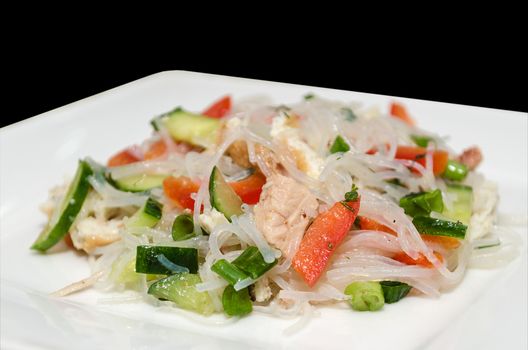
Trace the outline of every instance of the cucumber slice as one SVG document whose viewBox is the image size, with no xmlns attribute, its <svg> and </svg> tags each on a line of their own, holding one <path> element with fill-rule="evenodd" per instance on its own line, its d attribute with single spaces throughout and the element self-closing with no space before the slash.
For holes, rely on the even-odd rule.
<svg viewBox="0 0 528 350">
<path fill-rule="evenodd" d="M 420 234 L 427 234 L 432 235 L 447 236 L 456 238 L 460 239 L 464 239 L 466 234 L 467 226 L 458 221 L 456 222 L 442 220 L 424 216 L 419 216 L 414 218 L 412 222 Z"/>
<path fill-rule="evenodd" d="M 77 215 L 81 209 L 90 188 L 88 177 L 93 174 L 93 170 L 86 161 L 80 160 L 78 166 L 75 176 L 69 187 L 67 192 L 60 206 L 56 207 L 51 219 L 31 247 L 33 249 L 44 252 L 53 246 L 63 238 L 68 232 Z"/>
<path fill-rule="evenodd" d="M 225 215 L 225 216 L 230 222 L 233 215 L 239 215 L 243 214 L 241 207 L 243 203 L 239 196 L 235 192 L 227 183 L 224 178 L 219 169 L 215 166 L 211 174 L 209 182 L 209 189 L 211 205 L 217 210 Z"/>
<path fill-rule="evenodd" d="M 196 273 L 198 270 L 198 256 L 197 249 L 191 248 L 184 248 L 168 246 L 150 246 L 145 245 L 137 247 L 136 256 L 136 272 L 150 274 L 160 274 L 169 275 L 174 272 L 170 270 L 157 258 L 162 255 L 171 263 L 188 269 L 190 273 Z"/>
<path fill-rule="evenodd" d="M 211 298 L 207 292 L 200 292 L 195 289 L 196 284 L 201 283 L 201 280 L 199 276 L 195 274 L 185 273 L 179 273 L 165 278 L 154 283 L 148 288 L 148 293 L 158 298 L 172 301 L 181 308 L 199 313 L 205 315 L 211 315 L 214 311 L 214 307 Z"/>
<path fill-rule="evenodd" d="M 130 228 L 135 227 L 153 227 L 158 223 L 161 218 L 163 205 L 151 197 L 149 197 L 143 206 L 127 221 L 126 226 Z"/>
<path fill-rule="evenodd" d="M 149 190 L 157 187 L 161 187 L 165 178 L 170 175 L 151 175 L 142 174 L 138 175 L 134 175 L 126 177 L 116 180 L 111 180 L 119 190 L 131 192 L 141 192 Z"/>
<path fill-rule="evenodd" d="M 207 148 L 216 143 L 218 139 L 220 129 L 222 124 L 220 120 L 215 118 L 211 118 L 203 115 L 190 113 L 181 109 L 176 109 L 165 116 L 161 118 L 161 123 L 165 126 L 172 137 L 177 141 L 183 141 L 197 146 L 201 146 Z"/>
<path fill-rule="evenodd" d="M 443 214 L 446 217 L 455 221 L 459 221 L 466 225 L 468 225 L 470 221 L 472 213 L 473 201 L 473 192 L 472 187 L 463 185 L 455 184 L 449 184 L 446 191 L 448 194 L 452 194 L 456 196 L 456 199 L 454 200 L 450 209 L 445 208 Z"/>
</svg>

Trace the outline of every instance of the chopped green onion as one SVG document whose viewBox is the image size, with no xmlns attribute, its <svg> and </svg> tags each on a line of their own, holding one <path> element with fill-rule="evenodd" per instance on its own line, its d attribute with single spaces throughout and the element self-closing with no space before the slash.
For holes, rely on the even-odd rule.
<svg viewBox="0 0 528 350">
<path fill-rule="evenodd" d="M 382 288 L 384 296 L 385 303 L 394 303 L 405 297 L 408 294 L 412 287 L 405 283 L 400 282 L 396 281 L 381 281 L 380 284 Z"/>
<path fill-rule="evenodd" d="M 468 172 L 468 170 L 467 166 L 454 160 L 448 160 L 448 162 L 444 172 L 442 175 L 445 178 L 449 180 L 456 181 L 461 181 L 467 176 Z"/>
<path fill-rule="evenodd" d="M 423 216 L 413 218 L 413 223 L 416 228 L 420 234 L 425 234 L 443 236 L 447 236 L 462 239 L 464 239 L 466 234 L 467 226 L 458 221 L 456 222 L 449 221 L 432 218 Z"/>
<path fill-rule="evenodd" d="M 174 241 L 178 241 L 185 240 L 195 237 L 196 235 L 194 231 L 194 224 L 192 216 L 188 214 L 182 214 L 177 216 L 173 223 L 172 228 L 172 237 Z"/>
<path fill-rule="evenodd" d="M 196 273 L 198 270 L 198 256 L 197 249 L 193 248 L 185 248 L 166 246 L 155 246 L 143 245 L 136 248 L 136 265 L 135 269 L 138 273 L 171 275 L 173 271 L 162 264 L 158 258 L 158 256 L 162 255 L 172 263 L 188 269 L 192 273 Z"/>
<path fill-rule="evenodd" d="M 357 118 L 357 117 L 353 111 L 349 108 L 347 107 L 343 107 L 342 109 L 341 107 L 341 112 L 344 116 L 345 120 L 351 122 L 356 120 Z"/>
<path fill-rule="evenodd" d="M 340 152 L 346 152 L 350 150 L 350 147 L 343 138 L 339 135 L 337 135 L 330 149 L 330 153 L 332 154 Z"/>
<path fill-rule="evenodd" d="M 428 146 L 428 144 L 430 141 L 434 141 L 433 138 L 427 136 L 419 135 L 411 135 L 411 139 L 414 141 L 417 146 L 424 147 L 424 148 Z"/>
<path fill-rule="evenodd" d="M 242 316 L 251 313 L 252 309 L 252 305 L 249 293 L 248 288 L 240 289 L 242 290 L 237 291 L 229 284 L 224 290 L 222 297 L 222 303 L 225 313 L 230 316 Z"/>
<path fill-rule="evenodd" d="M 261 276 L 268 271 L 278 263 L 277 258 L 271 263 L 265 262 L 264 258 L 257 247 L 252 246 L 247 248 L 247 249 L 231 263 L 247 274 L 253 279 L 256 279 Z"/>
<path fill-rule="evenodd" d="M 232 285 L 234 285 L 238 282 L 248 278 L 249 276 L 244 272 L 236 266 L 224 259 L 220 259 L 211 266 L 211 270 L 216 273 L 223 278 Z"/>
<path fill-rule="evenodd" d="M 406 214 L 412 217 L 421 216 L 425 216 L 429 215 L 431 211 L 442 213 L 444 207 L 441 190 L 437 190 L 432 191 L 428 192 L 412 193 L 401 198 L 399 205 L 404 209 Z"/>
<path fill-rule="evenodd" d="M 344 293 L 351 296 L 349 302 L 352 308 L 357 311 L 376 311 L 381 309 L 384 304 L 384 297 L 382 288 L 379 282 L 353 282 L 346 287 Z"/>
</svg>

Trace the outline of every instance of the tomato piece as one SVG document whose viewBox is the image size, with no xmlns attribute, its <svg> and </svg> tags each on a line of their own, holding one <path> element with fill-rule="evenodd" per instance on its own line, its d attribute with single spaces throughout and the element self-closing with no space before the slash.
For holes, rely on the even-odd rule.
<svg viewBox="0 0 528 350">
<path fill-rule="evenodd" d="M 195 183 L 189 178 L 184 176 L 176 177 L 171 176 L 166 178 L 163 182 L 163 188 L 165 195 L 169 198 L 179 206 L 183 208 L 193 210 L 195 201 L 191 197 L 191 193 L 197 193 L 199 189 L 199 184 Z"/>
<path fill-rule="evenodd" d="M 369 230 L 385 232 L 396 236 L 398 234 L 397 233 L 388 227 L 384 225 L 383 225 L 376 221 L 363 216 L 359 216 L 358 218 L 359 222 L 359 225 L 362 230 Z"/>
<path fill-rule="evenodd" d="M 129 164 L 140 161 L 142 159 L 140 159 L 134 155 L 127 149 L 124 150 L 116 154 L 109 159 L 107 165 L 110 167 L 120 166 Z"/>
<path fill-rule="evenodd" d="M 399 119 L 412 126 L 414 126 L 415 122 L 406 109 L 402 104 L 396 102 L 392 102 L 390 108 L 390 115 Z"/>
<path fill-rule="evenodd" d="M 412 160 L 417 162 L 425 167 L 426 163 L 425 157 L 427 152 L 426 148 L 411 146 L 405 146 L 399 145 L 397 149 L 395 157 L 397 159 L 403 159 Z M 434 175 L 439 175 L 444 172 L 447 165 L 448 160 L 449 156 L 447 152 L 442 150 L 435 150 L 433 154 L 433 171 Z"/>
<path fill-rule="evenodd" d="M 231 105 L 232 105 L 230 96 L 225 96 L 220 99 L 207 108 L 202 114 L 213 118 L 221 118 L 228 114 L 229 113 L 231 109 Z"/>
<path fill-rule="evenodd" d="M 329 260 L 350 229 L 359 211 L 360 203 L 359 197 L 356 201 L 345 202 L 346 206 L 341 202 L 336 203 L 327 211 L 319 215 L 308 228 L 292 261 L 292 266 L 310 287 L 314 286 L 324 271 L 328 264 Z"/>
<path fill-rule="evenodd" d="M 167 146 L 163 140 L 158 140 L 149 146 L 149 148 L 145 154 L 144 156 L 145 160 L 157 159 L 165 155 L 167 150 Z"/>
<path fill-rule="evenodd" d="M 257 172 L 242 180 L 235 182 L 228 183 L 231 187 L 242 200 L 245 204 L 255 204 L 259 201 L 263 186 L 266 182 L 266 178 L 261 172 Z"/>
<path fill-rule="evenodd" d="M 422 254 L 420 252 L 420 257 L 419 255 L 418 259 L 414 259 L 409 256 L 406 253 L 402 252 L 401 253 L 397 253 L 393 258 L 393 259 L 401 262 L 408 265 L 419 265 L 424 267 L 431 268 L 433 267 L 432 263 Z M 441 254 L 437 252 L 434 252 L 434 255 L 442 262 L 443 262 L 443 258 Z"/>
<path fill-rule="evenodd" d="M 72 249 L 76 249 L 73 243 L 70 233 L 67 233 L 63 238 L 65 243 L 68 247 Z"/>
</svg>

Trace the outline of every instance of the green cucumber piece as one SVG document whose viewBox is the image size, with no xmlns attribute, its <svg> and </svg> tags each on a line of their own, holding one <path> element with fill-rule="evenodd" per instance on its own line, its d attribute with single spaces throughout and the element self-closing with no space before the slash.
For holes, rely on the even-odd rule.
<svg viewBox="0 0 528 350">
<path fill-rule="evenodd" d="M 472 187 L 463 185 L 455 184 L 450 184 L 447 186 L 446 193 L 456 195 L 456 199 L 454 200 L 450 209 L 446 208 L 443 213 L 444 216 L 455 221 L 459 221 L 466 225 L 468 225 L 470 221 L 472 213 L 473 201 L 473 192 Z"/>
<path fill-rule="evenodd" d="M 196 290 L 195 286 L 202 282 L 200 278 L 197 274 L 185 273 L 178 273 L 160 280 L 152 284 L 148 289 L 148 293 L 160 299 L 168 300 L 173 302 L 182 309 L 193 311 L 203 315 L 211 315 L 214 311 L 214 307 L 211 298 L 207 292 L 200 292 Z"/>
<path fill-rule="evenodd" d="M 171 234 L 174 241 L 180 241 L 189 239 L 194 237 L 197 235 L 194 231 L 194 223 L 192 215 L 188 214 L 181 214 L 175 218 L 174 222 L 173 222 Z"/>
<path fill-rule="evenodd" d="M 400 282 L 396 281 L 381 281 L 380 284 L 382 288 L 384 296 L 385 303 L 394 303 L 404 298 L 408 294 L 412 287 L 405 283 Z"/>
<path fill-rule="evenodd" d="M 443 236 L 447 236 L 456 238 L 460 239 L 464 239 L 466 234 L 467 226 L 458 221 L 456 222 L 449 221 L 432 218 L 430 217 L 420 216 L 414 218 L 412 222 L 420 234 L 425 234 Z"/>
<path fill-rule="evenodd" d="M 151 228 L 157 224 L 161 218 L 163 205 L 151 197 L 149 197 L 143 206 L 127 221 L 126 226 L 130 228 L 135 227 L 147 227 Z"/>
<path fill-rule="evenodd" d="M 161 120 L 161 121 L 175 141 L 183 141 L 197 146 L 201 146 L 207 148 L 216 143 L 221 127 L 221 121 L 215 118 L 211 118 L 203 115 L 190 113 L 180 108 L 168 113 Z"/>
<path fill-rule="evenodd" d="M 139 175 L 133 175 L 118 179 L 119 180 L 112 180 L 115 186 L 120 190 L 130 192 L 141 192 L 149 190 L 157 187 L 161 187 L 165 178 L 170 175 L 151 175 L 141 174 Z"/>
<path fill-rule="evenodd" d="M 93 170 L 86 161 L 80 160 L 78 166 L 74 179 L 70 184 L 67 192 L 60 206 L 56 207 L 54 212 L 50 220 L 31 247 L 33 249 L 44 252 L 60 241 L 68 232 L 77 215 L 81 209 L 90 188 L 88 177 L 93 174 Z"/>
<path fill-rule="evenodd" d="M 169 275 L 174 273 L 161 263 L 158 257 L 162 255 L 172 263 L 188 269 L 190 273 L 197 273 L 198 269 L 198 253 L 196 248 L 185 248 L 166 246 L 153 246 L 143 245 L 137 247 L 136 256 L 136 265 L 135 270 L 139 273 Z"/>
<path fill-rule="evenodd" d="M 239 196 L 235 192 L 227 183 L 224 178 L 219 169 L 215 166 L 211 174 L 209 182 L 209 191 L 211 204 L 215 209 L 224 214 L 224 215 L 230 222 L 233 215 L 239 215 L 243 214 L 241 207 L 243 203 Z"/>
</svg>

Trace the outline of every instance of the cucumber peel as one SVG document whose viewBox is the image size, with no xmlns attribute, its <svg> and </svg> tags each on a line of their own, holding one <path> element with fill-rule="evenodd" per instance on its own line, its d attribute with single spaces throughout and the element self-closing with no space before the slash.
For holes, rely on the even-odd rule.
<svg viewBox="0 0 528 350">
<path fill-rule="evenodd" d="M 219 169 L 215 166 L 211 174 L 209 182 L 209 191 L 211 204 L 213 208 L 224 214 L 224 215 L 230 222 L 232 216 L 236 215 L 237 216 L 243 214 L 241 207 L 243 203 L 241 199 L 229 185 L 225 180 Z"/>
</svg>

